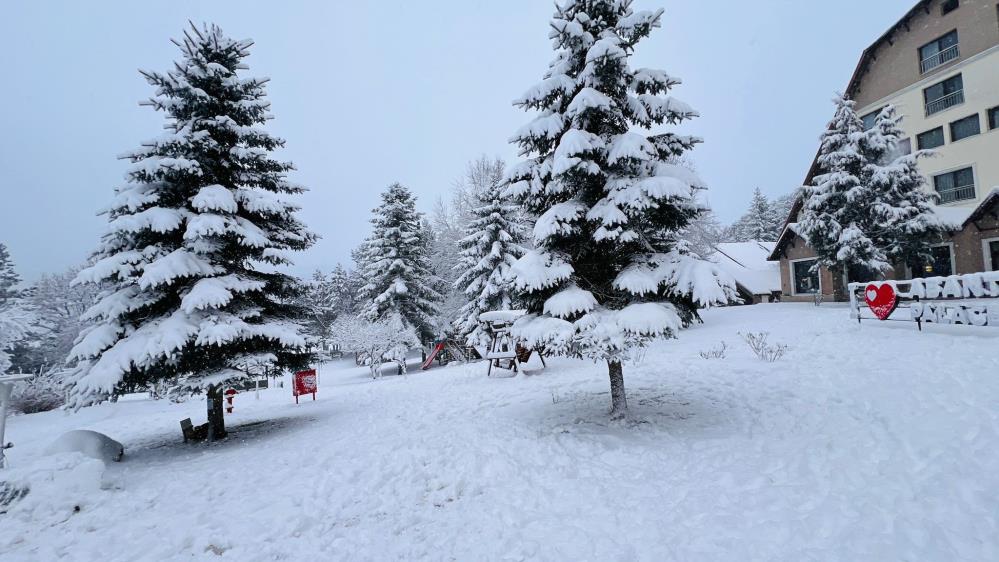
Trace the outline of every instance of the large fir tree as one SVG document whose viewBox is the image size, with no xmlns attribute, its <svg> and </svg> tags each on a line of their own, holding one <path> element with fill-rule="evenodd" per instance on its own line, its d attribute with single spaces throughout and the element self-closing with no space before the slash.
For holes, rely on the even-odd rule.
<svg viewBox="0 0 999 562">
<path fill-rule="evenodd" d="M 883 272 L 890 268 L 888 257 L 870 236 L 876 226 L 876 217 L 872 211 L 875 195 L 870 184 L 864 181 L 867 162 L 860 145 L 865 133 L 862 122 L 855 112 L 853 101 L 843 96 L 835 98 L 836 112 L 823 135 L 817 161 L 821 173 L 815 175 L 811 184 L 801 188 L 804 201 L 799 227 L 802 235 L 817 254 L 819 265 L 829 268 L 845 279 L 851 271 L 864 272 Z"/>
<path fill-rule="evenodd" d="M 296 206 L 281 198 L 305 191 L 285 178 L 293 166 L 269 156 L 285 143 L 260 127 L 271 118 L 265 92 L 266 79 L 242 76 L 252 41 L 230 39 L 217 26 L 193 26 L 177 44 L 183 56 L 170 72 L 141 72 L 156 92 L 145 104 L 165 113 L 167 132 L 124 157 L 132 162 L 126 181 L 105 211 L 110 224 L 91 266 L 79 273 L 78 281 L 104 285 L 103 299 L 86 314 L 98 324 L 84 333 L 70 355 L 78 361 L 71 397 L 75 406 L 93 403 L 125 389 L 174 378 L 190 388 L 207 390 L 212 438 L 224 437 L 221 384 L 246 376 L 248 363 L 276 368 L 299 368 L 310 360 L 298 323 L 304 311 L 296 304 L 302 285 L 278 269 L 291 263 L 288 252 L 308 248 L 316 239 L 295 216 Z"/>
<path fill-rule="evenodd" d="M 514 302 L 512 267 L 516 260 L 524 254 L 523 242 L 526 234 L 524 226 L 519 223 L 520 208 L 503 199 L 500 186 L 496 183 L 476 190 L 477 205 L 471 212 L 473 217 L 465 229 L 465 236 L 458 242 L 460 259 L 455 268 L 462 273 L 454 283 L 454 287 L 464 292 L 467 302 L 461 309 L 455 324 L 459 336 L 469 344 L 485 344 L 486 334 L 482 331 L 478 316 L 483 312 L 495 310 L 510 310 Z"/>
<path fill-rule="evenodd" d="M 930 246 L 942 239 L 945 229 L 933 209 L 932 203 L 934 195 L 927 190 L 925 179 L 918 169 L 917 159 L 931 155 L 931 151 L 919 151 L 904 155 L 899 148 L 899 141 L 907 137 L 901 128 L 901 116 L 897 115 L 895 106 L 889 105 L 882 109 L 873 127 L 861 138 L 860 149 L 865 158 L 864 179 L 870 186 L 873 197 L 871 208 L 874 218 L 871 236 L 875 243 L 893 263 L 902 264 L 928 259 Z"/>
<path fill-rule="evenodd" d="M 515 324 L 515 333 L 530 345 L 544 345 L 548 351 L 607 362 L 610 380 L 613 418 L 623 417 L 627 410 L 622 363 L 654 336 L 672 336 L 697 318 L 697 306 L 725 301 L 734 295 L 730 282 L 723 280 L 714 265 L 689 255 L 678 235 L 705 207 L 697 193 L 705 186 L 692 171 L 673 163 L 700 140 L 670 132 L 648 134 L 651 126 L 677 124 L 697 115 L 688 105 L 666 94 L 680 81 L 657 69 L 630 69 L 629 60 L 636 45 L 660 24 L 662 10 L 634 12 L 630 0 L 569 0 L 559 5 L 550 27 L 556 55 L 541 83 L 530 89 L 516 104 L 541 113 L 512 138 L 529 158 L 509 171 L 507 192 L 538 218 L 534 230 L 535 248 L 515 263 L 516 285 L 530 313 Z"/>
<path fill-rule="evenodd" d="M 835 99 L 837 111 L 822 139 L 818 161 L 821 173 L 814 177 L 812 184 L 803 188 L 804 205 L 800 226 L 803 235 L 818 255 L 820 264 L 833 270 L 847 281 L 852 279 L 865 280 L 881 275 L 895 265 L 926 256 L 930 245 L 939 240 L 944 229 L 932 208 L 932 195 L 925 190 L 925 180 L 918 170 L 917 159 L 929 155 L 926 151 L 902 155 L 898 143 L 904 136 L 895 108 L 889 105 L 882 110 L 872 128 L 865 131 L 862 122 L 854 111 L 854 102 L 844 97 Z"/>
<path fill-rule="evenodd" d="M 362 289 L 363 315 L 372 321 L 381 320 L 395 313 L 425 341 L 433 340 L 436 331 L 433 322 L 435 306 L 442 298 L 436 287 L 439 282 L 432 273 L 428 256 L 429 234 L 415 205 L 415 199 L 408 189 L 397 183 L 389 186 L 382 196 L 382 204 L 373 210 L 373 232 L 361 247 L 360 260 L 367 283 Z"/>
</svg>

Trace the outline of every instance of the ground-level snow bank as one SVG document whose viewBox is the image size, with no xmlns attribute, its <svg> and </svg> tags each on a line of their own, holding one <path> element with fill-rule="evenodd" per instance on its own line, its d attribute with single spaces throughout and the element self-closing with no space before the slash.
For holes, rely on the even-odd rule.
<svg viewBox="0 0 999 562">
<path fill-rule="evenodd" d="M 542 374 L 486 379 L 484 365 L 455 366 L 373 380 L 349 361 L 322 369 L 318 401 L 293 405 L 289 389 L 237 395 L 229 441 L 210 445 L 182 445 L 177 420 L 205 417 L 203 400 L 181 404 L 141 401 L 11 418 L 11 465 L 25 470 L 41 458 L 43 446 L 67 429 L 87 428 L 113 435 L 129 450 L 123 461 L 105 467 L 105 486 L 66 521 L 0 516 L 0 549 L 4 560 L 301 560 L 999 560 L 999 343 L 993 330 L 918 331 L 906 324 L 855 323 L 844 307 L 783 304 L 709 310 L 702 324 L 650 349 L 641 362 L 624 367 L 632 418 L 629 423 L 607 423 L 609 397 L 606 366 L 554 358 Z M 771 342 L 791 345 L 787 357 L 773 364 L 756 360 L 737 333 L 769 330 Z M 697 352 L 728 343 L 726 358 L 705 360 Z"/>
</svg>

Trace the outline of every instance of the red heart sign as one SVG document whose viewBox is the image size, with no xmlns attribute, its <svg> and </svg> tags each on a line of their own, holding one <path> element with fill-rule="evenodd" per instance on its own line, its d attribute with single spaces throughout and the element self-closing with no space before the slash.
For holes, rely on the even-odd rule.
<svg viewBox="0 0 999 562">
<path fill-rule="evenodd" d="M 881 320 L 886 320 L 892 313 L 896 309 L 898 302 L 897 296 L 893 286 L 887 283 L 878 286 L 872 283 L 867 286 L 865 290 L 865 300 L 868 306 L 874 315 Z"/>
</svg>

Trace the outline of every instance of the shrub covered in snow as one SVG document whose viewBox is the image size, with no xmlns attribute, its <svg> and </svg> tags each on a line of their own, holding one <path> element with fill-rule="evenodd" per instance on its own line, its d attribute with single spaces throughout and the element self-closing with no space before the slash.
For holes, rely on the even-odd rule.
<svg viewBox="0 0 999 562">
<path fill-rule="evenodd" d="M 769 332 L 748 332 L 746 333 L 739 333 L 756 356 L 760 359 L 767 362 L 775 362 L 784 356 L 789 349 L 787 345 L 783 344 L 769 344 L 767 340 L 769 336 Z"/>
<path fill-rule="evenodd" d="M 63 371 L 57 370 L 41 374 L 26 381 L 19 382 L 14 388 L 11 398 L 11 410 L 16 413 L 27 414 L 49 411 L 61 407 L 65 402 L 65 389 L 61 381 Z"/>
</svg>

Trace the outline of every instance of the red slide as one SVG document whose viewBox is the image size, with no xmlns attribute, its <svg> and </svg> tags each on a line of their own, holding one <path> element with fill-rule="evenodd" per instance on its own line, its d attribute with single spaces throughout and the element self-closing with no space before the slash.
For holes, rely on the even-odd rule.
<svg viewBox="0 0 999 562">
<path fill-rule="evenodd" d="M 444 349 L 445 344 L 446 343 L 442 342 L 437 344 L 432 352 L 427 359 L 422 365 L 421 370 L 426 370 L 430 368 L 432 363 L 440 352 Z"/>
</svg>

